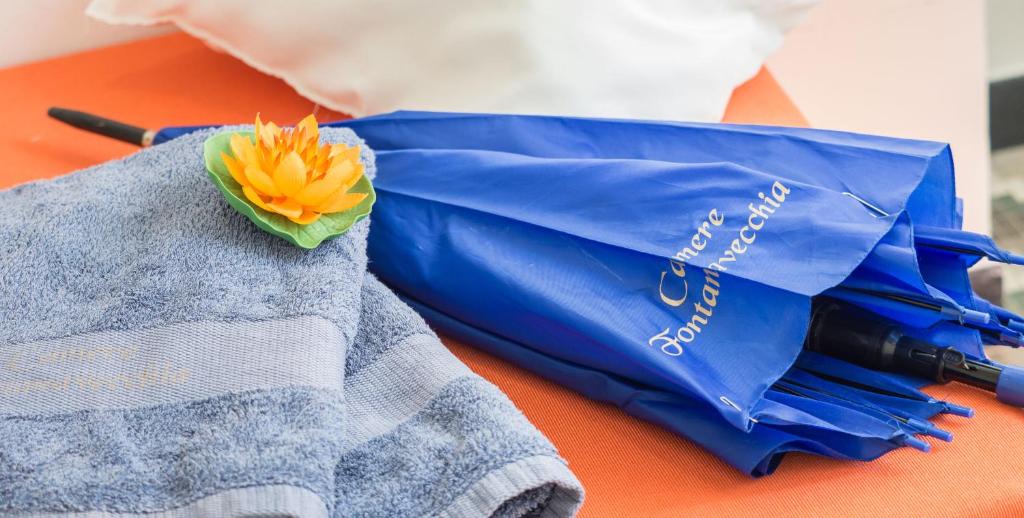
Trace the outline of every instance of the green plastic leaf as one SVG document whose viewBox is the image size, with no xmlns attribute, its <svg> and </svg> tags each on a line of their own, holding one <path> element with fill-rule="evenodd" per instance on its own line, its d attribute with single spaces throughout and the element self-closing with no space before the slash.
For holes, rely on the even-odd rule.
<svg viewBox="0 0 1024 518">
<path fill-rule="evenodd" d="M 305 225 L 296 224 L 282 215 L 266 211 L 252 204 L 245 196 L 240 185 L 234 180 L 220 156 L 221 152 L 233 157 L 230 147 L 230 139 L 233 132 L 223 132 L 208 138 L 204 144 L 204 159 L 210 178 L 231 206 L 265 231 L 282 238 L 302 248 L 313 249 L 326 240 L 345 233 L 351 226 L 369 215 L 376 198 L 371 182 L 364 175 L 350 191 L 369 194 L 360 204 L 347 211 L 323 215 L 315 222 Z M 253 132 L 244 132 L 240 134 L 254 140 Z"/>
</svg>

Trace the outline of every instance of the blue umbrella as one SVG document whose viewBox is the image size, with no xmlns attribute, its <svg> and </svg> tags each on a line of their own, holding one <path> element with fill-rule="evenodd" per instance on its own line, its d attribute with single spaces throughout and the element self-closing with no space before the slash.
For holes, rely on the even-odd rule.
<svg viewBox="0 0 1024 518">
<path fill-rule="evenodd" d="M 982 338 L 1015 333 L 975 302 L 965 271 L 981 255 L 1011 263 L 1017 259 L 977 236 L 961 231 L 948 145 L 805 129 L 481 115 L 402 113 L 340 123 L 358 131 L 379 152 L 381 199 L 370 244 L 375 271 L 420 305 L 420 309 L 442 328 L 513 360 L 526 348 L 543 355 L 519 362 L 538 371 L 543 358 L 614 375 L 633 391 L 609 391 L 607 378 L 573 386 L 588 395 L 612 402 L 692 437 L 689 426 L 676 422 L 682 410 L 659 416 L 633 407 L 658 390 L 660 406 L 690 397 L 715 410 L 728 422 L 749 433 L 768 428 L 789 434 L 783 443 L 753 441 L 764 448 L 736 465 L 757 474 L 781 451 L 794 449 L 854 458 L 870 458 L 899 443 L 924 448 L 914 433 L 949 437 L 921 420 L 941 411 L 966 415 L 967 409 L 932 400 L 915 389 L 921 382 L 908 381 L 899 396 L 875 393 L 877 382 L 859 387 L 848 385 L 850 365 L 833 370 L 831 378 L 847 381 L 846 393 L 819 374 L 825 361 L 800 352 L 811 296 L 825 292 L 903 322 L 909 334 L 957 347 L 975 359 L 983 359 Z M 689 312 L 672 313 L 683 292 L 666 293 L 666 279 L 701 294 Z M 810 364 L 802 390 L 784 384 L 794 359 Z M 661 317 L 687 324 L 668 334 L 655 323 Z M 704 437 L 703 443 L 722 455 L 732 444 Z M 721 234 L 717 255 L 704 253 Z M 673 258 L 686 262 L 677 272 Z M 565 382 L 564 372 L 549 375 Z"/>
<path fill-rule="evenodd" d="M 983 237 L 961 231 L 950 150 L 945 144 L 806 129 L 573 118 L 401 112 L 329 124 L 353 128 L 376 151 L 380 173 L 374 183 L 378 194 L 369 245 L 371 267 L 439 329 L 572 388 L 695 440 L 742 470 L 756 476 L 770 473 L 791 450 L 866 461 L 901 445 L 929 449 L 917 435 L 952 438 L 926 421 L 939 412 L 970 415 L 969 409 L 933 399 L 917 389 L 926 381 L 867 369 L 803 349 L 815 297 L 821 295 L 886 316 L 908 336 L 950 346 L 985 366 L 983 343 L 1020 341 L 1021 318 L 974 296 L 965 269 L 982 257 L 1015 264 L 1022 261 Z M 999 398 L 1018 403 L 1024 389 L 1020 372 L 1005 368 Z M 196 128 L 168 128 L 155 134 L 156 144 Z"/>
</svg>

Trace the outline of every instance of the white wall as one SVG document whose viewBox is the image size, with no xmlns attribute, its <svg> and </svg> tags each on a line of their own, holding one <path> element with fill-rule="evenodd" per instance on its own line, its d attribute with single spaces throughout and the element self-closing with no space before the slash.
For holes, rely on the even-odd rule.
<svg viewBox="0 0 1024 518">
<path fill-rule="evenodd" d="M 990 181 L 986 55 L 985 2 L 978 0 L 823 0 L 793 32 L 767 64 L 813 126 L 903 137 L 951 142 L 956 165 L 958 195 L 965 199 L 965 228 L 986 233 L 990 230 Z M 1015 27 L 1016 35 L 1024 38 L 1024 27 Z M 1002 0 L 1024 6 L 1022 0 Z"/>
<path fill-rule="evenodd" d="M 988 37 L 989 59 L 988 73 L 990 79 L 995 80 L 1024 76 L 1024 1 L 1018 0 L 988 0 Z"/>
<path fill-rule="evenodd" d="M 84 9 L 90 0 L 3 0 L 0 10 L 0 68 L 78 51 L 169 32 L 174 27 L 120 27 L 108 25 L 91 19 L 84 15 Z"/>
</svg>

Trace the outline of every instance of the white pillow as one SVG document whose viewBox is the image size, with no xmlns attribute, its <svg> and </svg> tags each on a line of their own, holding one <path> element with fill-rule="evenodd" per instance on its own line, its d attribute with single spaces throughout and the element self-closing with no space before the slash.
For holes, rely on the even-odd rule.
<svg viewBox="0 0 1024 518">
<path fill-rule="evenodd" d="M 734 88 L 755 74 L 766 57 L 781 44 L 783 35 L 816 0 L 282 0 L 93 0 L 87 11 L 90 16 L 113 23 L 151 24 L 169 21 L 264 72 L 284 79 L 302 95 L 329 108 L 358 116 L 403 109 L 575 115 L 708 121 L 719 121 Z"/>
</svg>

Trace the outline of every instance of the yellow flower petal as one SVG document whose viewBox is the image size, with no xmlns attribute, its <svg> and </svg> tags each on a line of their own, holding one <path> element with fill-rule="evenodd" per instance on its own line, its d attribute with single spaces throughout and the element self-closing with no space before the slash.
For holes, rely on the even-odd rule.
<svg viewBox="0 0 1024 518">
<path fill-rule="evenodd" d="M 232 177 L 237 183 L 243 186 L 250 185 L 244 174 L 244 169 L 240 163 L 226 153 L 221 152 L 221 158 Z"/>
<path fill-rule="evenodd" d="M 344 182 L 350 174 L 350 171 L 354 169 L 351 164 L 346 162 L 337 167 L 333 168 L 326 173 L 322 179 L 313 181 L 304 189 L 295 195 L 295 199 L 305 206 L 316 206 L 322 204 L 333 194 L 343 188 Z"/>
<path fill-rule="evenodd" d="M 314 115 L 310 114 L 301 120 L 296 126 L 296 130 L 302 130 L 304 136 L 307 140 L 315 145 L 319 138 L 317 121 Z"/>
<path fill-rule="evenodd" d="M 340 161 L 335 159 L 328 167 L 325 177 L 336 175 L 339 176 L 340 181 L 343 185 L 351 182 L 353 176 L 358 177 L 361 173 L 361 164 L 350 162 L 352 161 Z"/>
<path fill-rule="evenodd" d="M 350 189 L 361 179 L 364 174 L 364 166 L 360 163 L 355 166 L 353 171 L 343 182 L 341 188 L 346 191 Z"/>
<path fill-rule="evenodd" d="M 230 141 L 230 146 L 235 158 L 239 160 L 243 164 L 255 163 L 257 160 L 256 150 L 251 140 L 248 138 L 239 134 L 232 134 Z"/>
<path fill-rule="evenodd" d="M 346 160 L 354 162 L 358 162 L 360 154 L 360 146 L 348 146 L 344 144 L 333 144 L 329 157 Z"/>
<path fill-rule="evenodd" d="M 285 155 L 274 171 L 273 180 L 278 189 L 286 196 L 293 196 L 306 186 L 306 166 L 299 154 L 294 151 L 292 151 Z"/>
<path fill-rule="evenodd" d="M 269 148 L 275 147 L 275 140 L 278 138 L 282 131 L 274 122 L 268 122 L 262 129 L 260 134 L 261 138 Z"/>
<path fill-rule="evenodd" d="M 318 148 L 316 156 L 317 157 L 312 168 L 314 171 L 314 176 L 322 176 L 326 171 L 327 167 L 330 163 L 330 159 L 329 154 L 330 150 L 330 146 L 325 144 Z"/>
<path fill-rule="evenodd" d="M 297 218 L 301 216 L 303 212 L 303 207 L 297 202 L 291 199 L 283 199 L 280 201 L 272 201 L 267 203 L 268 207 L 273 211 L 290 218 Z"/>
<path fill-rule="evenodd" d="M 317 149 L 315 144 L 313 145 L 309 145 L 304 148 L 301 154 L 301 158 L 303 159 L 304 163 L 311 164 L 310 170 L 315 166 Z"/>
<path fill-rule="evenodd" d="M 255 117 L 254 126 L 254 133 L 258 138 L 258 140 L 262 140 L 263 134 L 264 133 L 263 129 L 263 125 L 259 113 L 257 113 Z M 268 146 L 269 148 L 269 144 L 265 144 Z"/>
<path fill-rule="evenodd" d="M 327 214 L 341 212 L 353 208 L 367 197 L 367 193 L 347 193 L 339 191 L 333 195 L 323 204 L 312 209 L 323 214 Z"/>
<path fill-rule="evenodd" d="M 247 185 L 242 187 L 243 192 L 247 199 L 262 209 L 272 213 L 274 211 L 268 206 L 257 192 L 250 186 Z"/>
<path fill-rule="evenodd" d="M 331 195 L 339 190 L 341 184 L 339 180 L 324 178 L 326 179 L 317 180 L 311 183 L 294 197 L 295 200 L 305 206 L 316 206 L 325 202 Z"/>
<path fill-rule="evenodd" d="M 263 171 L 270 172 L 274 171 L 279 164 L 284 154 L 288 150 L 283 150 L 274 148 L 272 149 L 268 149 L 266 152 L 259 154 L 260 158 L 258 165 Z"/>
<path fill-rule="evenodd" d="M 259 166 L 251 164 L 246 166 L 244 171 L 246 177 L 254 188 L 262 194 L 275 197 L 281 195 L 270 176 L 265 173 Z"/>
<path fill-rule="evenodd" d="M 274 148 L 274 135 L 266 125 L 260 131 L 256 133 L 259 139 L 261 146 L 269 150 Z"/>
<path fill-rule="evenodd" d="M 321 217 L 321 214 L 309 210 L 305 210 L 299 217 L 295 218 L 289 217 L 292 222 L 302 225 L 307 225 L 316 221 Z"/>
</svg>

